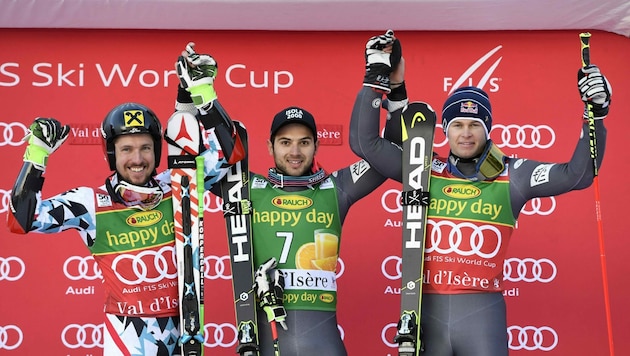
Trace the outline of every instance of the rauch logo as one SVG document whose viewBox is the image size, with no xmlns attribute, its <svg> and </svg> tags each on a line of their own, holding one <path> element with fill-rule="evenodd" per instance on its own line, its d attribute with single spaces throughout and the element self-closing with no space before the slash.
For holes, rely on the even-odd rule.
<svg viewBox="0 0 630 356">
<path fill-rule="evenodd" d="M 310 198 L 304 197 L 297 195 L 289 195 L 283 196 L 276 197 L 272 199 L 272 204 L 277 207 L 288 210 L 297 210 L 304 209 L 310 207 L 313 203 Z"/>
<path fill-rule="evenodd" d="M 130 226 L 135 227 L 144 227 L 152 225 L 157 223 L 161 220 L 163 215 L 160 211 L 155 210 L 153 211 L 148 211 L 138 212 L 133 214 L 126 219 L 126 223 Z"/>
<path fill-rule="evenodd" d="M 443 188 L 442 191 L 444 194 L 450 197 L 462 199 L 468 199 L 477 197 L 481 194 L 481 190 L 474 186 L 462 184 L 451 184 L 453 185 L 448 185 Z"/>
</svg>

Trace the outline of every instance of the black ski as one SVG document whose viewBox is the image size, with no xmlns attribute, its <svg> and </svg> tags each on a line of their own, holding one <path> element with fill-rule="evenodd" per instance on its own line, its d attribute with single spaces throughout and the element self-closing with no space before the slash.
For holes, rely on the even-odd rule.
<svg viewBox="0 0 630 356">
<path fill-rule="evenodd" d="M 248 154 L 244 159 L 233 165 L 228 173 L 220 182 L 221 194 L 223 201 L 223 208 L 226 225 L 230 257 L 237 329 L 238 329 L 238 345 L 235 351 L 242 356 L 253 356 L 258 355 L 258 346 L 256 304 L 254 289 L 255 273 L 252 250 L 251 211 L 251 203 L 249 195 L 249 183 Z M 244 147 L 247 153 L 247 131 L 239 123 L 235 123 Z"/>
<path fill-rule="evenodd" d="M 422 349 L 421 332 L 421 310 L 423 270 L 426 223 L 429 200 L 429 182 L 431 167 L 433 144 L 436 121 L 436 114 L 428 104 L 421 102 L 413 102 L 408 105 L 401 118 L 403 149 L 403 190 L 401 196 L 401 201 L 403 208 L 403 215 L 402 224 L 403 228 L 401 298 L 401 313 L 394 342 L 398 343 L 398 356 L 419 356 Z"/>
</svg>

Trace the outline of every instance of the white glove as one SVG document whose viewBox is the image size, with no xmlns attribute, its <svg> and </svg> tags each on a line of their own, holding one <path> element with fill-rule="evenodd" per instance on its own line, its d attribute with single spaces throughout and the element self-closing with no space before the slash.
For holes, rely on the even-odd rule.
<svg viewBox="0 0 630 356">
<path fill-rule="evenodd" d="M 612 93 L 612 88 L 606 77 L 602 74 L 597 66 L 593 65 L 589 65 L 580 69 L 578 72 L 578 88 L 581 96 L 581 100 L 585 103 L 585 118 L 588 118 L 588 105 L 592 104 L 592 111 L 595 119 L 602 119 L 606 117 L 609 111 L 609 107 Z"/>
<path fill-rule="evenodd" d="M 217 63 L 213 57 L 207 54 L 197 54 L 194 49 L 195 44 L 191 42 L 187 44 L 186 48 L 179 57 L 175 65 L 178 76 L 180 80 L 180 85 L 190 93 L 194 104 L 199 109 L 205 109 L 206 111 L 211 107 L 213 102 L 217 97 L 213 84 L 217 74 Z"/>
<path fill-rule="evenodd" d="M 255 274 L 255 290 L 260 301 L 260 305 L 266 313 L 269 322 L 275 321 L 281 324 L 282 328 L 287 330 L 286 322 L 286 311 L 283 305 L 284 277 L 279 270 L 274 269 L 277 265 L 275 258 L 272 257 L 258 268 Z M 273 287 L 271 287 L 267 278 L 268 273 L 272 274 Z"/>
</svg>

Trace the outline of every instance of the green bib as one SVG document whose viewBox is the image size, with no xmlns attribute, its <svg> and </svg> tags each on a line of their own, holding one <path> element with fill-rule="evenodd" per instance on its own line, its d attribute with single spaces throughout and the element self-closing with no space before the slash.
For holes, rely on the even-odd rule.
<svg viewBox="0 0 630 356">
<path fill-rule="evenodd" d="M 118 253 L 171 243 L 173 243 L 173 220 L 172 205 L 168 197 L 153 210 L 145 211 L 131 208 L 119 210 L 108 210 L 97 212 L 96 216 L 97 238 L 94 245 L 90 248 L 92 253 L 96 255 Z"/>
<path fill-rule="evenodd" d="M 312 189 L 290 192 L 275 188 L 263 176 L 254 176 L 251 183 L 251 200 L 254 206 L 252 215 L 254 260 L 256 268 L 274 256 L 278 263 L 278 267 L 283 273 L 285 277 L 284 305 L 286 309 L 334 311 L 336 307 L 336 268 L 339 251 L 341 227 L 338 206 L 337 194 L 333 179 L 329 178 Z"/>
</svg>

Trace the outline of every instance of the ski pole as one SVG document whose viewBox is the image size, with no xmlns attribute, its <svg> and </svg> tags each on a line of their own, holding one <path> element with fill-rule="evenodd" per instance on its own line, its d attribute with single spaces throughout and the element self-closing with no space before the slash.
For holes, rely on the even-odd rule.
<svg viewBox="0 0 630 356">
<path fill-rule="evenodd" d="M 605 251 L 601 213 L 601 205 L 597 161 L 597 152 L 594 115 L 592 109 L 592 104 L 588 102 L 587 106 L 589 133 L 590 152 L 593 163 L 593 170 L 594 176 L 593 183 L 595 194 L 595 199 L 596 217 L 598 228 L 598 235 L 603 286 L 605 307 L 610 355 L 614 356 L 614 349 L 612 327 L 608 283 Z M 590 41 L 591 35 L 588 31 L 579 35 L 581 43 L 581 58 L 583 67 L 590 65 Z"/>
<path fill-rule="evenodd" d="M 279 341 L 277 329 L 276 320 L 272 320 L 270 324 L 271 324 L 271 329 L 273 341 L 274 351 L 274 355 L 276 356 L 280 356 L 279 345 Z"/>
</svg>

